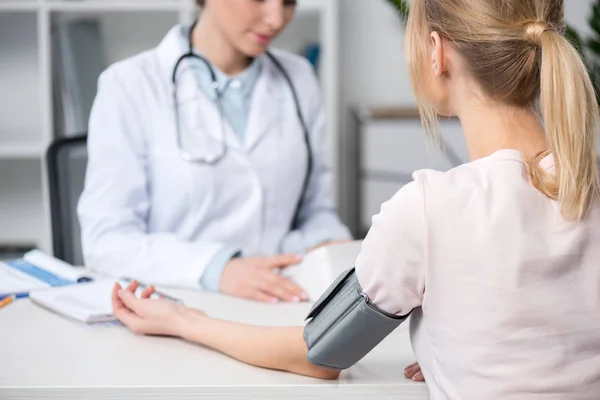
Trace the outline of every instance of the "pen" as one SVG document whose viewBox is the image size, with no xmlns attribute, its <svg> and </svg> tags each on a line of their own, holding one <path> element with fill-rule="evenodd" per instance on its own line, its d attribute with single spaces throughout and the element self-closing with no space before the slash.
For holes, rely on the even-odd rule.
<svg viewBox="0 0 600 400">
<path fill-rule="evenodd" d="M 28 292 L 24 292 L 22 293 L 17 293 L 0 295 L 0 301 L 2 301 L 9 297 L 14 297 L 13 301 L 14 300 L 30 297 Z"/>
<path fill-rule="evenodd" d="M 168 300 L 179 303 L 183 303 L 182 300 L 170 296 L 156 290 L 154 294 Z M 147 288 L 149 286 L 144 284 L 137 281 L 139 283 L 139 287 L 143 290 Z M 122 280 L 128 283 L 130 283 L 134 281 L 134 279 L 126 278 L 122 278 Z"/>
<path fill-rule="evenodd" d="M 14 295 L 10 295 L 1 300 L 0 301 L 0 309 L 10 304 L 15 300 L 16 296 Z"/>
</svg>

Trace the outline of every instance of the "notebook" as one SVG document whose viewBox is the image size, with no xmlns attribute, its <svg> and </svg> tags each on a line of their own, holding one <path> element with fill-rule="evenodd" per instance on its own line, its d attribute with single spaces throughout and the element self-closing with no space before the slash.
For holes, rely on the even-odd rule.
<svg viewBox="0 0 600 400">
<path fill-rule="evenodd" d="M 286 268 L 282 271 L 282 275 L 293 281 L 302 287 L 308 295 L 310 301 L 316 301 L 329 287 L 342 272 L 352 268 L 360 252 L 362 241 L 350 241 L 352 242 L 321 247 L 305 255 L 303 261 L 298 265 Z"/>
<path fill-rule="evenodd" d="M 53 288 L 44 290 L 32 291 L 29 296 L 32 301 L 36 304 L 51 311 L 75 321 L 88 325 L 117 321 L 112 312 L 112 292 L 115 281 L 114 279 L 106 278 L 96 280 L 96 281 L 67 286 Z M 181 302 L 181 300 L 172 297 L 162 292 L 156 292 L 150 297 L 155 299 L 161 297 L 166 298 L 172 301 Z M 141 283 L 135 294 L 140 297 L 146 286 Z M 124 280 L 118 280 L 122 288 L 127 286 L 130 281 Z"/>
<path fill-rule="evenodd" d="M 64 316 L 86 324 L 90 324 L 114 321 L 115 318 L 112 312 L 111 295 L 115 280 L 102 280 L 94 282 L 84 283 L 77 285 L 60 287 L 47 290 L 34 291 L 30 293 L 30 299 L 35 303 L 49 310 Z"/>
<path fill-rule="evenodd" d="M 61 286 L 90 281 L 92 278 L 87 275 L 87 271 L 82 268 L 76 268 L 39 250 L 34 250 L 25 254 L 21 259 L 7 260 L 0 262 L 0 299 L 10 295 L 15 295 L 18 297 L 27 297 L 31 291 Z"/>
</svg>

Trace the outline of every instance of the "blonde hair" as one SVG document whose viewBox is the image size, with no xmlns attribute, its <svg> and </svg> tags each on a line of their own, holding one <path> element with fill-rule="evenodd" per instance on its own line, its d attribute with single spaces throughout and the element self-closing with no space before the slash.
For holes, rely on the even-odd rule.
<svg viewBox="0 0 600 400">
<path fill-rule="evenodd" d="M 563 35 L 565 30 L 563 0 L 413 0 L 407 27 L 407 58 L 413 86 L 426 130 L 431 133 L 437 122 L 435 110 L 424 93 L 430 32 L 435 31 L 443 38 L 452 42 L 483 91 L 490 99 L 510 105 L 535 110 L 538 99 L 550 150 L 528 160 L 531 182 L 543 194 L 558 201 L 563 215 L 570 219 L 583 219 L 591 203 L 600 195 L 596 157 L 595 137 L 599 114 L 598 105 L 591 80 L 579 54 Z M 554 157 L 556 174 L 550 174 L 539 167 L 539 160 L 551 153 Z"/>
</svg>

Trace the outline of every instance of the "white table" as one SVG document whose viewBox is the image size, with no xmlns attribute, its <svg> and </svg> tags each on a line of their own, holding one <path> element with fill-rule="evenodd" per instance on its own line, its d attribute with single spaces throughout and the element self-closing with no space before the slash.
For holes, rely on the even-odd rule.
<svg viewBox="0 0 600 400">
<path fill-rule="evenodd" d="M 214 351 L 178 339 L 136 336 L 123 327 L 86 328 L 43 309 L 27 299 L 18 301 L 0 310 L 0 399 L 145 399 L 336 399 L 429 399 L 426 385 L 405 380 L 402 367 L 414 361 L 411 349 L 406 324 L 395 332 L 355 367 L 343 372 L 338 381 L 326 381 L 252 367 L 236 361 Z M 265 305 L 203 292 L 169 290 L 168 292 L 182 298 L 186 304 L 202 308 L 211 315 L 242 322 L 266 325 L 300 325 L 309 308 L 308 304 Z"/>
</svg>

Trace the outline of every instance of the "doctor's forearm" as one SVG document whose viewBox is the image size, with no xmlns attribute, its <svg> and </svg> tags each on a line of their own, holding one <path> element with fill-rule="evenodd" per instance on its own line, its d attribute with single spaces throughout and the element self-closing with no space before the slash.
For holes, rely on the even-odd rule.
<svg viewBox="0 0 600 400">
<path fill-rule="evenodd" d="M 201 344 L 219 351 L 233 358 L 248 364 L 270 369 L 281 370 L 324 379 L 337 379 L 339 371 L 329 370 L 312 365 L 306 358 L 308 350 L 303 339 L 303 327 L 261 327 L 231 322 L 194 314 L 186 317 L 186 322 L 183 326 L 181 335 L 184 339 Z"/>
<path fill-rule="evenodd" d="M 217 253 L 226 247 L 225 243 L 206 241 L 185 241 L 171 233 L 150 233 L 125 231 L 123 227 L 110 232 L 107 228 L 101 235 L 90 236 L 86 238 L 85 262 L 91 268 L 106 275 L 118 278 L 125 277 L 138 280 L 145 283 L 149 283 L 180 287 L 199 288 L 206 267 Z"/>
</svg>

